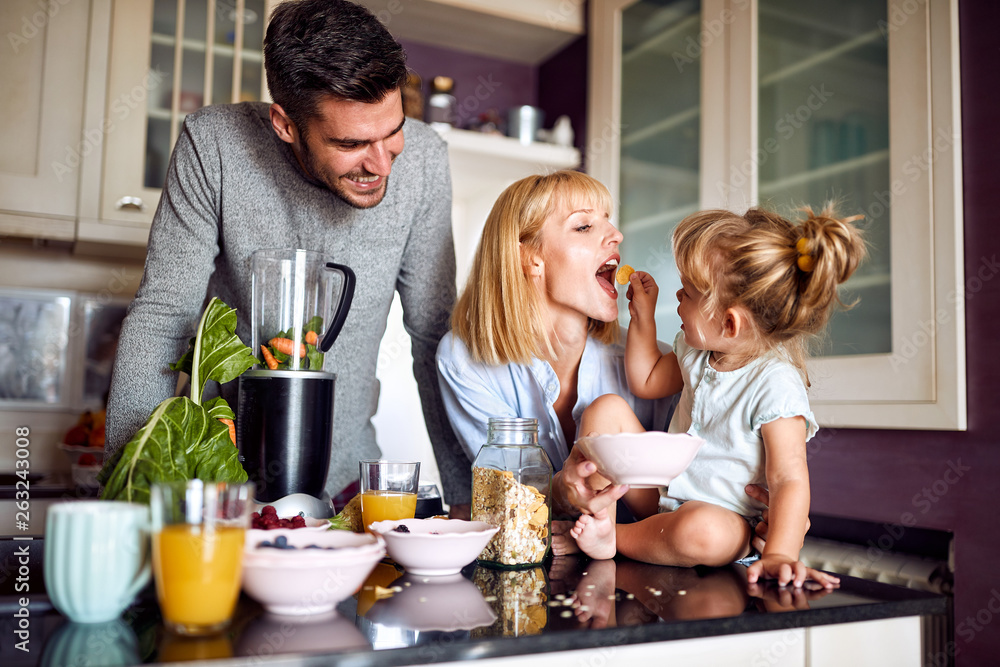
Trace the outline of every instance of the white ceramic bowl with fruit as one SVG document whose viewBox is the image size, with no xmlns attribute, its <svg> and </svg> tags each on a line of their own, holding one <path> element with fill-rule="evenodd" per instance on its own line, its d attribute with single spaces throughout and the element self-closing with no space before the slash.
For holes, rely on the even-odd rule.
<svg viewBox="0 0 1000 667">
<path fill-rule="evenodd" d="M 384 539 L 389 556 L 412 574 L 428 576 L 445 576 L 459 573 L 464 566 L 474 561 L 499 529 L 485 522 L 434 518 L 430 519 L 409 519 L 374 522 L 369 528 Z"/>
<path fill-rule="evenodd" d="M 276 507 L 272 505 L 264 505 L 251 514 L 251 531 L 262 531 L 266 532 L 275 531 L 300 530 L 313 531 L 324 531 L 332 528 L 328 519 L 305 516 L 301 514 L 281 515 Z"/>
<path fill-rule="evenodd" d="M 289 615 L 302 615 L 328 612 L 358 589 L 375 566 L 385 555 L 385 544 L 378 536 L 341 530 L 319 532 L 298 530 L 248 531 L 244 548 L 242 582 L 244 591 L 271 613 Z M 262 546 L 262 542 L 283 544 L 284 548 Z"/>
</svg>

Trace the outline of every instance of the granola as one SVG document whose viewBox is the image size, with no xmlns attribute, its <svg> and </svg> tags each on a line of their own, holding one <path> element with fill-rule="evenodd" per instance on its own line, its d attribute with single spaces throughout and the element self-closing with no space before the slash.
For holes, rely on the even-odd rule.
<svg viewBox="0 0 1000 667">
<path fill-rule="evenodd" d="M 473 629 L 470 635 L 477 637 L 517 636 L 538 634 L 547 626 L 548 615 L 545 572 L 539 567 L 523 570 L 500 570 L 482 567 L 477 567 L 473 576 L 474 582 L 497 615 L 497 619 L 492 625 Z"/>
<path fill-rule="evenodd" d="M 518 565 L 538 563 L 542 561 L 549 547 L 549 509 L 545 496 L 534 487 L 518 482 L 511 471 L 504 471 L 483 467 L 473 467 L 472 520 L 484 521 L 500 528 L 480 555 L 480 560 L 506 565 Z"/>
</svg>

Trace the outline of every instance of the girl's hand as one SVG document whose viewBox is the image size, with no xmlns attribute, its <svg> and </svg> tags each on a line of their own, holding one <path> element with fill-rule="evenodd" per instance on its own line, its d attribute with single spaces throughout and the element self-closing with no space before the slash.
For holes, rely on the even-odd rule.
<svg viewBox="0 0 1000 667">
<path fill-rule="evenodd" d="M 626 292 L 626 296 L 629 301 L 629 310 L 631 319 L 652 320 L 658 296 L 658 286 L 651 275 L 642 271 L 636 271 L 629 277 L 629 286 Z"/>
<path fill-rule="evenodd" d="M 758 561 L 748 566 L 747 571 L 748 583 L 755 584 L 761 578 L 777 579 L 780 586 L 785 586 L 791 582 L 795 588 L 801 588 L 807 579 L 815 581 L 825 588 L 833 588 L 839 585 L 840 578 L 805 566 L 802 562 L 780 554 L 764 554 Z"/>
</svg>

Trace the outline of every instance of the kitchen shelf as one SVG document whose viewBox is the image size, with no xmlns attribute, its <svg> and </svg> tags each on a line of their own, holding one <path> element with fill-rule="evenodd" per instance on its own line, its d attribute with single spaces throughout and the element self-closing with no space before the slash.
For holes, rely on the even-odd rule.
<svg viewBox="0 0 1000 667">
<path fill-rule="evenodd" d="M 173 48 L 177 42 L 173 35 L 169 35 L 154 33 L 151 36 L 151 42 L 157 45 L 166 46 Z M 207 48 L 205 41 L 184 39 L 182 42 L 182 49 L 187 50 L 204 53 Z M 262 50 L 241 49 L 241 56 L 243 60 L 252 62 L 263 63 L 263 54 Z M 226 56 L 232 58 L 235 52 L 235 48 L 229 45 L 213 43 L 212 54 Z"/>
<path fill-rule="evenodd" d="M 404 4 L 383 0 L 358 0 L 360 4 L 372 11 L 393 35 L 399 39 L 481 55 L 518 63 L 534 65 L 539 64 L 585 33 L 584 3 L 564 0 L 507 0 L 502 3 L 491 0 L 410 0 Z"/>
<path fill-rule="evenodd" d="M 513 138 L 465 130 L 448 128 L 438 131 L 448 145 L 449 157 L 455 199 L 473 197 L 485 190 L 494 190 L 498 182 L 510 183 L 531 173 L 542 173 L 562 169 L 576 168 L 580 163 L 580 153 L 576 148 L 540 143 L 526 145 Z"/>
</svg>

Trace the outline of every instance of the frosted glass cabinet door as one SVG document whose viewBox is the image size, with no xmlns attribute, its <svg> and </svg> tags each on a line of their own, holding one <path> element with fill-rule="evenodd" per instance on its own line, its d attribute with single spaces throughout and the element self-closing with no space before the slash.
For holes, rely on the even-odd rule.
<svg viewBox="0 0 1000 667">
<path fill-rule="evenodd" d="M 264 99 L 262 46 L 265 22 L 274 0 L 132 0 L 114 3 L 111 34 L 113 39 L 108 83 L 109 115 L 115 126 L 106 138 L 104 184 L 100 219 L 148 229 L 165 179 L 169 158 L 186 115 L 206 105 Z"/>
<path fill-rule="evenodd" d="M 763 204 L 794 220 L 802 215 L 797 209 L 806 204 L 817 212 L 832 201 L 839 216 L 866 215 L 859 223 L 869 244 L 870 256 L 846 285 L 842 299 L 858 304 L 851 310 L 833 315 L 825 355 L 891 353 L 890 221 L 888 39 L 879 26 L 887 21 L 887 4 L 868 0 L 845 0 L 835 3 L 804 3 L 797 0 L 758 0 L 758 113 L 759 199 Z"/>
<path fill-rule="evenodd" d="M 619 225 L 625 237 L 621 250 L 623 261 L 650 273 L 664 288 L 657 306 L 656 318 L 660 337 L 671 341 L 680 324 L 670 286 L 680 282 L 670 252 L 670 236 L 678 221 L 699 208 L 699 191 L 701 108 L 700 58 L 685 55 L 691 43 L 697 43 L 700 27 L 701 3 L 697 0 L 678 0 L 674 2 L 642 0 L 624 8 L 621 13 L 621 124 Z M 627 326 L 628 310 L 621 308 L 622 323 Z"/>
<path fill-rule="evenodd" d="M 669 248 L 670 233 L 681 218 L 699 208 L 727 208 L 738 212 L 758 203 L 793 217 L 801 204 L 819 208 L 832 199 L 842 215 L 864 214 L 862 225 L 870 245 L 870 258 L 843 288 L 843 300 L 861 299 L 855 309 L 834 316 L 825 346 L 809 365 L 812 407 L 823 426 L 953 429 L 966 428 L 958 35 L 957 0 L 845 0 L 825 3 L 790 0 L 594 0 L 589 4 L 591 36 L 587 171 L 609 186 L 620 208 L 624 260 L 655 275 L 660 287 L 657 321 L 659 338 L 669 341 L 678 328 L 672 295 L 679 286 Z"/>
</svg>

